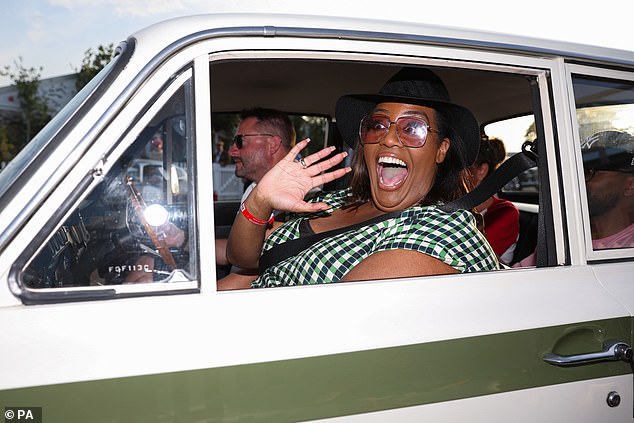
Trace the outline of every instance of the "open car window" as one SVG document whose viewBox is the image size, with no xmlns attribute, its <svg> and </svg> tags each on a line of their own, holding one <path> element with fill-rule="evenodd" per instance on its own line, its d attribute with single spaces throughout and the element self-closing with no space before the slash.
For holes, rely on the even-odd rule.
<svg viewBox="0 0 634 423">
<path fill-rule="evenodd" d="M 384 63 L 340 60 L 276 59 L 266 60 L 260 55 L 255 59 L 224 59 L 210 62 L 212 114 L 216 115 L 225 111 L 258 106 L 284 110 L 300 110 L 328 115 L 334 118 L 335 105 L 340 96 L 348 94 L 360 94 L 378 91 L 385 82 L 405 65 L 398 63 Z M 509 154 L 519 151 L 521 145 L 525 140 L 533 141 L 536 137 L 532 88 L 526 69 L 517 73 L 505 69 L 505 73 L 494 67 L 461 66 L 455 64 L 451 67 L 428 65 L 447 86 L 452 101 L 471 110 L 479 122 L 497 122 L 519 116 L 526 117 L 516 126 L 516 132 L 506 140 L 509 144 Z M 537 208 L 539 189 L 537 168 L 518 178 L 519 182 L 517 189 L 529 195 L 526 223 L 520 232 L 527 236 L 519 235 L 513 239 L 523 244 L 522 248 L 517 248 L 518 254 L 510 256 L 509 265 L 518 262 L 535 251 L 537 242 Z M 215 207 L 216 236 L 226 236 L 238 210 L 238 203 L 232 206 L 231 212 L 227 212 L 222 199 L 218 196 Z M 330 143 L 340 149 L 348 148 L 338 131 L 338 122 L 334 121 L 329 133 Z M 221 277 L 227 275 L 227 270 L 217 269 L 217 275 Z M 310 79 L 302 79 L 301 75 L 311 75 Z M 498 135 L 492 131 L 491 136 Z"/>
</svg>

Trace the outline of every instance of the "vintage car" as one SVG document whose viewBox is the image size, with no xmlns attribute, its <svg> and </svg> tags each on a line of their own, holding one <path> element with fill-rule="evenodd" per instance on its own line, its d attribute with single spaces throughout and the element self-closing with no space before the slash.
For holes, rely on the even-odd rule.
<svg viewBox="0 0 634 423">
<path fill-rule="evenodd" d="M 584 168 L 583 146 L 593 134 L 606 130 L 634 133 L 634 52 L 397 22 L 321 17 L 247 14 L 243 15 L 203 15 L 169 20 L 135 33 L 118 46 L 116 56 L 0 174 L 0 403 L 7 410 L 37 407 L 45 422 L 292 421 L 444 421 L 533 422 L 537 421 L 632 422 L 634 403 L 631 360 L 634 324 L 634 245 L 595 246 L 585 181 L 609 167 Z M 496 136 L 489 125 L 522 117 L 525 126 L 503 140 L 509 145 L 530 142 L 537 153 L 537 168 L 509 186 L 498 194 L 519 206 L 521 227 L 516 256 L 507 268 L 486 272 L 262 289 L 219 291 L 216 282 L 221 270 L 214 264 L 216 237 L 225 237 L 236 215 L 242 181 L 231 180 L 232 170 L 223 172 L 212 160 L 215 143 L 232 139 L 232 117 L 247 107 L 276 107 L 308 123 L 299 136 L 311 136 L 313 149 L 328 145 L 344 148 L 334 117 L 335 101 L 344 94 L 374 92 L 403 66 L 431 68 L 445 83 L 453 101 L 473 111 L 484 135 Z M 168 246 L 158 228 L 168 222 L 185 234 L 179 247 Z M 511 267 L 536 252 L 534 265 Z M 621 180 L 632 177 L 624 164 Z M 632 223 L 632 209 L 621 214 Z"/>
</svg>

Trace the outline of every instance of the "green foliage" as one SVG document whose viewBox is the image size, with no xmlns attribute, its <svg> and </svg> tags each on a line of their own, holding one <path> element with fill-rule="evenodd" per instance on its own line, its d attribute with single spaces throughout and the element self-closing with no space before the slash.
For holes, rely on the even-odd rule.
<svg viewBox="0 0 634 423">
<path fill-rule="evenodd" d="M 76 79 L 75 84 L 77 91 L 80 91 L 112 58 L 114 51 L 114 46 L 112 43 L 106 46 L 100 45 L 96 51 L 89 49 L 85 51 L 80 70 L 76 70 Z"/>
<path fill-rule="evenodd" d="M 25 68 L 20 58 L 14 62 L 14 67 L 6 66 L 0 71 L 1 75 L 9 77 L 15 86 L 20 104 L 20 114 L 15 116 L 11 115 L 4 118 L 2 123 L 5 135 L 15 143 L 8 142 L 1 148 L 7 148 L 7 155 L 15 154 L 38 132 L 52 119 L 46 96 L 40 93 L 40 82 L 42 68 Z M 3 158 L 5 153 L 3 149 Z"/>
<path fill-rule="evenodd" d="M 0 124 L 0 166 L 9 162 L 14 156 L 13 152 L 16 147 L 10 142 L 8 133 L 10 128 L 5 124 Z"/>
<path fill-rule="evenodd" d="M 534 122 L 527 128 L 527 129 L 524 136 L 526 141 L 534 141 L 537 137 L 536 126 Z"/>
<path fill-rule="evenodd" d="M 0 117 L 0 161 L 8 162 L 49 122 L 52 117 L 51 105 L 54 105 L 55 97 L 63 98 L 60 88 L 51 88 L 46 92 L 41 91 L 41 73 L 44 68 L 24 67 L 21 56 L 12 66 L 6 66 L 0 70 L 0 75 L 9 77 L 16 89 L 19 102 L 19 112 L 5 112 Z M 106 46 L 100 45 L 95 52 L 91 49 L 86 51 L 80 69 L 76 71 L 76 86 L 77 92 L 92 79 L 110 60 L 114 51 L 114 44 Z"/>
<path fill-rule="evenodd" d="M 229 146 L 240 121 L 240 115 L 237 113 L 212 113 L 212 128 L 213 132 L 217 134 L 221 137 L 229 141 Z"/>
</svg>

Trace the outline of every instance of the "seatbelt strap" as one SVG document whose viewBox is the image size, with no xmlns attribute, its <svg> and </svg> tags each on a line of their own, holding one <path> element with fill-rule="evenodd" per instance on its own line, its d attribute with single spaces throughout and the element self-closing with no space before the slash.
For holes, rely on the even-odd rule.
<svg viewBox="0 0 634 423">
<path fill-rule="evenodd" d="M 335 236 L 342 233 L 358 229 L 362 227 L 374 224 L 392 218 L 399 217 L 403 211 L 399 210 L 394 212 L 387 213 L 359 223 L 354 225 L 350 225 L 329 231 L 318 233 L 286 241 L 276 245 L 262 253 L 259 262 L 259 273 L 262 274 L 268 268 L 288 258 L 298 254 L 322 239 Z"/>
<path fill-rule="evenodd" d="M 544 122 L 542 112 L 540 91 L 537 79 L 530 78 L 529 82 L 531 90 L 531 99 L 534 111 L 536 138 L 534 142 L 535 146 L 535 150 L 538 154 L 538 165 L 539 199 L 538 228 L 538 236 L 536 250 L 536 263 L 537 267 L 542 267 L 553 265 L 556 261 L 556 253 L 554 239 L 547 232 L 547 228 L 552 228 L 554 225 L 552 214 L 546 211 L 551 209 L 550 194 L 550 186 L 545 142 L 546 138 L 544 130 Z"/>
<path fill-rule="evenodd" d="M 509 182 L 515 177 L 527 170 L 536 166 L 537 155 L 533 149 L 535 145 L 531 142 L 527 141 L 522 145 L 522 152 L 516 153 L 504 162 L 490 175 L 472 191 L 460 198 L 454 201 L 438 207 L 443 211 L 450 212 L 462 209 L 466 210 L 470 210 L 479 205 L 498 192 Z"/>
</svg>

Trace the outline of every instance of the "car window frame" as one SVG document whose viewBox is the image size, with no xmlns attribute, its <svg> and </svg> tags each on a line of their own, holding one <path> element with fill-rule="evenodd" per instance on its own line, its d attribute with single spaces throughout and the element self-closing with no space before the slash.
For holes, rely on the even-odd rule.
<svg viewBox="0 0 634 423">
<path fill-rule="evenodd" d="M 472 60 L 466 60 L 460 49 L 449 47 L 425 46 L 416 46 L 422 54 L 416 55 L 410 51 L 407 55 L 392 51 L 388 53 L 377 49 L 362 51 L 356 50 L 353 55 L 339 50 L 331 51 L 324 48 L 316 54 L 303 45 L 301 49 L 289 49 L 282 52 L 272 48 L 262 49 L 227 50 L 210 54 L 210 60 L 247 60 L 256 58 L 260 60 L 275 59 L 295 59 L 318 60 L 326 55 L 328 60 L 335 60 L 377 63 L 386 63 L 406 65 L 453 67 L 467 69 L 503 72 L 507 72 L 517 75 L 526 75 L 535 76 L 539 93 L 539 102 L 543 119 L 543 132 L 546 139 L 546 159 L 548 163 L 548 183 L 545 187 L 548 198 L 545 203 L 552 205 L 550 212 L 554 223 L 547 234 L 554 244 L 553 262 L 549 263 L 548 267 L 562 266 L 570 263 L 569 245 L 565 240 L 564 196 L 562 195 L 560 170 L 557 165 L 559 156 L 556 124 L 559 125 L 558 117 L 551 113 L 555 94 L 552 91 L 551 74 L 556 66 L 556 60 L 527 58 L 505 53 L 486 53 L 479 51 L 478 59 L 474 61 L 470 51 L 465 55 Z M 360 41 L 361 45 L 378 43 L 367 41 Z M 429 54 L 429 50 L 433 50 L 433 54 Z M 379 45 L 385 44 L 379 41 Z"/>
<path fill-rule="evenodd" d="M 193 151 L 196 147 L 195 127 L 196 116 L 193 105 L 195 98 L 193 67 L 191 63 L 179 72 L 164 82 L 160 89 L 150 96 L 145 108 L 135 118 L 132 123 L 122 129 L 118 140 L 93 170 L 83 177 L 80 184 L 73 190 L 64 207 L 58 210 L 21 253 L 13 264 L 9 276 L 9 283 L 12 293 L 26 305 L 52 303 L 98 300 L 136 296 L 195 293 L 200 291 L 200 280 L 198 276 L 199 260 L 196 248 L 190 256 L 190 266 L 193 259 L 194 277 L 190 280 L 179 269 L 164 283 L 132 284 L 33 289 L 25 286 L 21 278 L 22 271 L 36 256 L 80 203 L 102 180 L 101 176 L 106 174 L 122 155 L 135 141 L 140 133 L 180 88 L 185 89 L 186 107 L 191 117 L 188 127 L 191 136 L 188 154 L 193 161 Z M 190 223 L 188 244 L 195 245 L 197 237 L 195 230 L 196 211 L 194 188 L 189 182 Z M 64 180 L 71 185 L 73 177 L 69 176 Z M 192 163 L 191 171 L 197 167 Z"/>
<path fill-rule="evenodd" d="M 573 80 L 574 76 L 616 80 L 622 80 L 634 83 L 634 71 L 589 66 L 580 64 L 570 63 L 566 65 L 567 87 L 569 91 L 569 98 L 571 110 L 570 116 L 573 128 L 572 132 L 574 141 L 576 170 L 578 193 L 582 209 L 582 242 L 586 260 L 591 263 L 598 263 L 610 261 L 627 261 L 634 260 L 634 247 L 619 249 L 610 249 L 594 250 L 592 246 L 592 236 L 590 226 L 589 209 L 586 192 L 581 146 L 582 141 L 579 131 L 579 123 L 577 118 L 575 97 Z"/>
<path fill-rule="evenodd" d="M 133 38 L 119 44 L 112 59 L 100 72 L 97 76 L 82 88 L 76 96 L 70 100 L 41 132 L 24 148 L 25 152 L 12 160 L 19 167 L 12 176 L 8 168 L 12 167 L 11 162 L 2 172 L 4 178 L 12 179 L 3 183 L 4 187 L 0 189 L 0 216 L 6 211 L 14 209 L 12 202 L 23 185 L 27 181 L 44 166 L 46 160 L 64 141 L 65 137 L 69 135 L 80 121 L 89 115 L 94 106 L 100 102 L 110 87 L 127 66 L 135 51 L 136 42 Z M 11 238 L 20 228 L 20 220 L 0 223 L 3 229 L 0 233 L 0 248 L 4 248 Z M 33 214 L 37 205 L 42 201 L 42 196 L 49 191 L 46 186 L 39 186 L 35 194 L 25 210 L 21 210 L 22 214 L 29 215 Z M 47 182 L 51 183 L 55 178 L 48 178 Z M 51 134 L 50 138 L 45 137 L 46 133 Z M 64 169 L 57 169 L 57 172 L 64 172 Z M 32 149 L 34 154 L 28 154 Z"/>
</svg>

